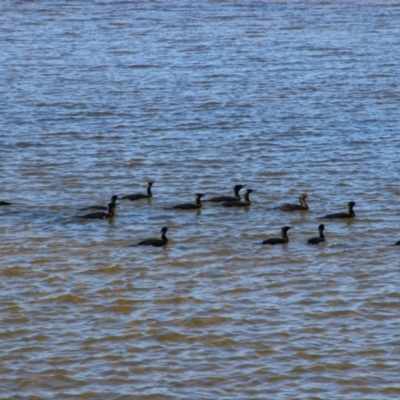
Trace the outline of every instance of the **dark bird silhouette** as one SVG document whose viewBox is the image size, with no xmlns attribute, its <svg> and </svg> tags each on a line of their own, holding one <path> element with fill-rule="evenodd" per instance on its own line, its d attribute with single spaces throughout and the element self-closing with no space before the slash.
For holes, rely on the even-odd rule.
<svg viewBox="0 0 400 400">
<path fill-rule="evenodd" d="M 91 206 L 79 209 L 80 210 L 108 210 L 108 206 L 104 206 L 94 205 L 96 206 Z M 115 211 L 116 201 L 118 198 L 118 196 L 117 195 L 113 195 L 111 198 L 111 202 L 108 204 L 112 204 L 113 206 L 113 208 Z"/>
<path fill-rule="evenodd" d="M 283 211 L 304 211 L 309 209 L 309 208 L 306 202 L 307 194 L 308 193 L 303 193 L 299 196 L 299 200 L 300 204 L 296 204 L 286 203 L 274 208 Z"/>
<path fill-rule="evenodd" d="M 244 201 L 240 201 L 228 202 L 222 204 L 222 206 L 227 207 L 244 207 L 252 205 L 250 199 L 249 194 L 257 190 L 249 189 L 247 189 L 244 196 Z"/>
<path fill-rule="evenodd" d="M 147 185 L 147 194 L 138 193 L 125 196 L 122 197 L 122 199 L 127 199 L 133 201 L 145 198 L 152 198 L 152 191 L 151 191 L 154 181 L 150 181 Z"/>
<path fill-rule="evenodd" d="M 166 233 L 168 229 L 167 227 L 163 227 L 161 230 L 161 239 L 147 239 L 137 243 L 138 244 L 130 245 L 132 246 L 147 246 L 162 247 L 167 244 L 168 240 L 167 236 L 166 238 Z"/>
<path fill-rule="evenodd" d="M 176 205 L 171 208 L 173 209 L 178 209 L 187 210 L 194 209 L 198 209 L 202 207 L 201 198 L 206 194 L 201 193 L 197 193 L 196 196 L 196 202 L 195 204 L 191 203 L 185 203 Z"/>
<path fill-rule="evenodd" d="M 319 236 L 317 237 L 310 238 L 307 243 L 310 244 L 318 244 L 322 242 L 325 242 L 325 239 L 323 231 L 324 231 L 324 224 L 320 224 L 318 228 L 319 234 Z"/>
<path fill-rule="evenodd" d="M 400 241 L 398 241 L 393 245 L 397 246 L 400 246 Z"/>
<path fill-rule="evenodd" d="M 355 217 L 355 213 L 353 209 L 356 203 L 352 201 L 348 203 L 348 213 L 343 212 L 341 213 L 337 213 L 325 215 L 324 217 L 320 217 L 317 219 L 338 219 L 353 218 Z"/>
<path fill-rule="evenodd" d="M 284 244 L 289 242 L 289 238 L 287 235 L 288 230 L 289 230 L 293 227 L 285 226 L 282 228 L 281 229 L 281 238 L 273 238 L 267 239 L 262 242 L 262 244 L 276 245 L 277 244 Z"/>
<path fill-rule="evenodd" d="M 234 197 L 228 196 L 220 196 L 211 198 L 211 199 L 205 200 L 203 201 L 212 202 L 234 202 L 242 200 L 239 193 L 242 188 L 246 186 L 247 185 L 235 185 L 233 189 L 234 195 Z"/>
<path fill-rule="evenodd" d="M 110 218 L 114 216 L 115 205 L 114 205 L 111 203 L 108 204 L 107 212 L 102 212 L 100 211 L 87 214 L 82 216 L 78 216 L 78 218 L 89 219 L 106 219 Z"/>
<path fill-rule="evenodd" d="M 5 201 L 0 201 L 0 206 L 11 205 L 12 203 Z"/>
</svg>

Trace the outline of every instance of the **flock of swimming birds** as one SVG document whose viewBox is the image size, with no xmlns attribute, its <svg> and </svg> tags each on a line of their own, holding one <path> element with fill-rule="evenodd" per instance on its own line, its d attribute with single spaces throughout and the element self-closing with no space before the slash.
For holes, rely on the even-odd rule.
<svg viewBox="0 0 400 400">
<path fill-rule="evenodd" d="M 246 189 L 243 202 L 239 193 L 246 185 L 235 185 L 233 189 L 234 196 L 218 196 L 203 201 L 206 202 L 220 203 L 225 207 L 248 207 L 251 205 L 250 194 L 256 190 L 250 189 Z M 103 206 L 95 205 L 79 209 L 83 211 L 97 210 L 84 215 L 77 216 L 77 218 L 88 219 L 108 219 L 114 217 L 118 196 L 114 194 L 107 206 Z M 302 193 L 299 197 L 299 204 L 286 203 L 274 208 L 283 211 L 308 211 L 308 205 L 306 201 L 307 197 L 307 193 Z M 166 235 L 168 227 L 161 228 L 161 238 L 143 240 L 131 246 L 147 246 L 162 247 L 168 244 L 168 239 Z M 355 217 L 354 207 L 356 202 L 350 201 L 348 204 L 348 212 L 342 212 L 330 214 L 317 218 L 320 219 L 332 220 L 339 219 L 350 219 Z M 205 194 L 196 192 L 195 203 L 186 203 L 174 205 L 165 209 L 190 210 L 196 210 L 202 207 L 202 198 Z M 293 227 L 287 226 L 281 227 L 281 237 L 271 238 L 265 240 L 260 244 L 267 245 L 272 245 L 285 244 L 289 242 L 289 238 L 287 232 Z M 147 183 L 147 193 L 137 193 L 121 197 L 122 200 L 128 200 L 133 201 L 152 198 L 152 186 L 155 182 L 151 181 Z M 320 224 L 318 228 L 319 236 L 308 239 L 307 243 L 313 245 L 317 245 L 326 241 L 324 234 L 324 224 Z M 5 206 L 13 204 L 6 201 L 0 201 L 0 206 Z M 400 245 L 400 240 L 393 245 Z"/>
</svg>

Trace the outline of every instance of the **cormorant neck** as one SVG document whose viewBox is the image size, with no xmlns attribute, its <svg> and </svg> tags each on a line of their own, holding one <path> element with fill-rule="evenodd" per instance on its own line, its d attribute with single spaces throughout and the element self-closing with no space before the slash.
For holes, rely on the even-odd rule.
<svg viewBox="0 0 400 400">
<path fill-rule="evenodd" d="M 107 211 L 110 216 L 114 216 L 114 211 L 116 206 L 115 202 L 114 205 L 112 202 L 108 204 Z"/>
<path fill-rule="evenodd" d="M 304 197 L 302 196 L 300 196 L 299 199 L 301 206 L 305 208 L 306 209 L 308 209 L 308 206 Z"/>
<path fill-rule="evenodd" d="M 234 191 L 234 198 L 238 200 L 239 202 L 241 199 L 240 195 L 239 193 L 240 189 L 235 188 Z"/>
</svg>

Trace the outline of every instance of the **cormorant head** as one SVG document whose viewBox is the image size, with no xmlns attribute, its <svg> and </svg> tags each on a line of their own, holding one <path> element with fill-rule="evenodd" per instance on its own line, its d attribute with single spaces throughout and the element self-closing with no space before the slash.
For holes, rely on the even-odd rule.
<svg viewBox="0 0 400 400">
<path fill-rule="evenodd" d="M 242 188 L 246 186 L 247 185 L 235 185 L 234 188 L 235 193 L 238 193 Z"/>
<path fill-rule="evenodd" d="M 166 233 L 169 228 L 168 227 L 164 227 L 161 229 L 161 233 Z"/>
<path fill-rule="evenodd" d="M 282 232 L 286 232 L 285 233 L 289 230 L 293 228 L 289 226 L 285 226 L 282 228 Z"/>
<path fill-rule="evenodd" d="M 200 198 L 199 199 L 205 195 L 207 194 L 200 193 L 196 193 L 196 198 Z"/>
</svg>

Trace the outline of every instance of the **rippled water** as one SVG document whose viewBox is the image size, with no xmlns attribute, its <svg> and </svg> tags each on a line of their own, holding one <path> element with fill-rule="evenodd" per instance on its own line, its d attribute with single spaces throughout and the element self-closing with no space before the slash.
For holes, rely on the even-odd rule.
<svg viewBox="0 0 400 400">
<path fill-rule="evenodd" d="M 400 395 L 400 286 L 399 247 L 389 246 L 399 239 L 399 121 L 400 7 L 396 1 L 145 1 L 3 1 L 0 6 L 0 92 L 1 198 L 14 204 L 1 207 L 0 328 L 0 397 L 20 399 L 122 399 L 204 398 L 246 399 L 398 399 Z M 208 197 L 230 193 L 237 182 L 255 190 L 251 207 L 231 210 L 206 202 L 200 212 L 165 209 L 177 203 L 194 201 L 194 192 L 205 192 Z M 87 221 L 75 218 L 82 206 L 107 203 L 112 195 L 144 192 L 148 180 L 155 180 L 152 200 L 120 201 L 112 221 Z M 317 234 L 318 216 L 346 210 L 349 200 L 356 201 L 354 221 L 326 221 L 326 244 L 310 247 L 305 241 Z M 147 237 L 158 237 L 161 226 L 168 226 L 170 242 L 166 248 L 137 248 L 127 246 Z M 310 211 L 289 213 L 273 210 L 277 204 L 296 201 L 301 192 L 308 192 Z M 268 247 L 256 244 L 269 237 L 278 236 L 282 225 L 292 225 L 289 245 Z"/>
</svg>

